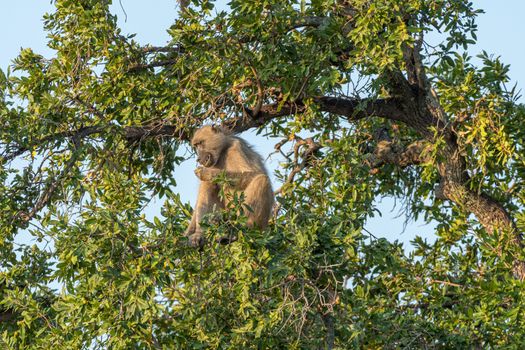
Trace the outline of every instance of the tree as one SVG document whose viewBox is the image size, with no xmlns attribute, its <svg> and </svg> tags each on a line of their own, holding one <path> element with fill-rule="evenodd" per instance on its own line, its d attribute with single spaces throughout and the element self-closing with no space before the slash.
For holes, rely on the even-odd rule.
<svg viewBox="0 0 525 350">
<path fill-rule="evenodd" d="M 187 2 L 169 32 L 173 39 L 166 47 L 139 46 L 131 37 L 122 35 L 108 7 L 110 2 L 56 0 L 56 11 L 44 18 L 54 56 L 48 59 L 29 49 L 22 50 L 10 71 L 2 72 L 0 115 L 0 257 L 0 324 L 3 342 L 10 348 L 170 349 L 225 348 L 519 348 L 525 342 L 523 230 L 524 226 L 525 132 L 521 125 L 525 110 L 514 89 L 507 89 L 508 66 L 484 52 L 476 66 L 465 49 L 476 40 L 476 8 L 465 0 L 322 0 L 310 1 L 280 0 L 230 1 L 230 11 L 213 13 L 213 2 L 206 0 Z M 242 217 L 217 220 L 207 224 L 209 241 L 202 251 L 187 248 L 183 234 L 190 212 L 190 205 L 181 202 L 173 176 L 193 129 L 211 121 L 238 133 L 252 128 L 274 140 L 283 157 L 275 218 L 267 231 L 247 230 Z M 374 199 L 386 195 L 402 198 L 408 218 L 420 218 L 437 224 L 435 243 L 416 238 L 409 254 L 399 242 L 376 238 L 362 227 L 375 212 Z M 143 213 L 153 198 L 163 205 L 152 221 Z M 212 238 L 234 232 L 238 241 L 226 246 L 217 245 Z M 443 41 L 432 47 L 424 38 L 439 30 Z M 39 244 L 20 243 L 19 234 L 30 234 Z"/>
</svg>

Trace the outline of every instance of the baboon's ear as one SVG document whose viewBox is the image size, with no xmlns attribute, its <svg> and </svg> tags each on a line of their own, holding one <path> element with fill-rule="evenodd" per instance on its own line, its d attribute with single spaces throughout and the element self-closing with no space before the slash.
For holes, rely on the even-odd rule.
<svg viewBox="0 0 525 350">
<path fill-rule="evenodd" d="M 218 133 L 222 132 L 222 128 L 221 127 L 216 125 L 212 125 L 211 128 L 211 129 L 214 133 Z"/>
</svg>

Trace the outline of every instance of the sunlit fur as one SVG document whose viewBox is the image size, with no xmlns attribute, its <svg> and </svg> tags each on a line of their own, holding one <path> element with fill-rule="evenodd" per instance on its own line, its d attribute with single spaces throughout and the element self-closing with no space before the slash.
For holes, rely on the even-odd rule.
<svg viewBox="0 0 525 350">
<path fill-rule="evenodd" d="M 202 231 L 200 225 L 203 216 L 213 211 L 228 207 L 229 196 L 221 200 L 219 196 L 219 187 L 211 180 L 220 173 L 225 172 L 226 177 L 232 179 L 232 186 L 225 191 L 244 192 L 245 204 L 250 207 L 252 211 L 245 211 L 248 221 L 248 225 L 263 229 L 267 226 L 274 201 L 273 193 L 268 175 L 261 158 L 243 139 L 226 133 L 220 129 L 210 126 L 204 126 L 195 132 L 191 143 L 197 153 L 198 162 L 204 167 L 197 170 L 196 174 L 201 180 L 196 206 L 190 223 L 186 233 L 192 245 L 197 246 L 202 244 Z"/>
</svg>

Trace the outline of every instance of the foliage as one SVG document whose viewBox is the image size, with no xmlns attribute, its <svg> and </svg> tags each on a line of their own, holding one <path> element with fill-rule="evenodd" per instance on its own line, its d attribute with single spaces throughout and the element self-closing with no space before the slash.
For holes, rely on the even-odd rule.
<svg viewBox="0 0 525 350">
<path fill-rule="evenodd" d="M 466 48 L 476 40 L 475 8 L 466 0 L 378 0 L 368 1 L 230 0 L 228 12 L 216 12 L 212 0 L 193 0 L 168 31 L 173 41 L 164 48 L 143 47 L 121 32 L 106 0 L 56 0 L 56 10 L 44 18 L 53 57 L 46 58 L 28 48 L 22 50 L 9 70 L 0 73 L 0 330 L 6 347 L 16 349 L 173 349 L 226 348 L 230 349 L 465 348 L 521 348 L 525 342 L 525 284 L 511 270 L 523 254 L 509 230 L 493 236 L 460 202 L 432 195 L 442 175 L 443 151 L 451 142 L 437 130 L 420 163 L 402 165 L 386 162 L 372 167 L 378 132 L 386 129 L 396 150 L 419 139 L 421 132 L 407 123 L 381 118 L 354 118 L 367 109 L 365 101 L 346 117 L 324 110 L 318 96 L 345 96 L 367 101 L 396 98 L 391 78 L 397 70 L 409 77 L 408 49 L 419 46 L 428 81 L 448 118 L 468 170 L 467 189 L 494 199 L 510 214 L 521 233 L 525 227 L 524 106 L 519 104 L 515 89 L 508 89 L 508 66 L 484 51 L 474 63 Z M 207 223 L 208 244 L 201 251 L 188 248 L 183 234 L 190 216 L 190 205 L 182 203 L 172 176 L 184 159 L 180 155 L 192 130 L 204 123 L 240 124 L 255 117 L 254 127 L 269 138 L 285 156 L 279 169 L 278 213 L 266 231 L 245 228 L 242 217 L 234 217 L 242 197 L 228 211 L 227 220 L 218 218 Z M 408 219 L 422 218 L 437 225 L 435 243 L 416 237 L 411 248 L 372 235 L 364 229 L 367 220 L 377 214 L 375 199 L 388 195 L 404 199 Z M 440 29 L 444 41 L 433 48 L 422 40 L 422 35 Z M 233 233 L 238 240 L 228 245 L 219 245 L 214 238 Z M 162 204 L 156 217 L 146 215 L 153 202 Z"/>
</svg>

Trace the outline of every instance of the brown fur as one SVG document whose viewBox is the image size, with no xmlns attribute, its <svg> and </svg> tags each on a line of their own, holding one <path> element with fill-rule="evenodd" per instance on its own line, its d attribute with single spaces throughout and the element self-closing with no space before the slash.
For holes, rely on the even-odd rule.
<svg viewBox="0 0 525 350">
<path fill-rule="evenodd" d="M 225 192 L 244 192 L 244 203 L 252 209 L 244 212 L 247 217 L 249 226 L 263 229 L 267 226 L 274 200 L 273 193 L 268 175 L 260 156 L 242 139 L 228 134 L 218 128 L 210 126 L 204 126 L 195 132 L 191 143 L 197 153 L 197 160 L 203 166 L 197 168 L 195 173 L 201 181 L 196 205 L 193 215 L 186 233 L 192 246 L 199 246 L 203 244 L 202 231 L 200 223 L 204 215 L 227 207 L 232 196 L 226 195 L 224 199 L 219 198 L 219 186 L 212 181 L 223 172 L 231 185 L 225 188 Z"/>
</svg>

